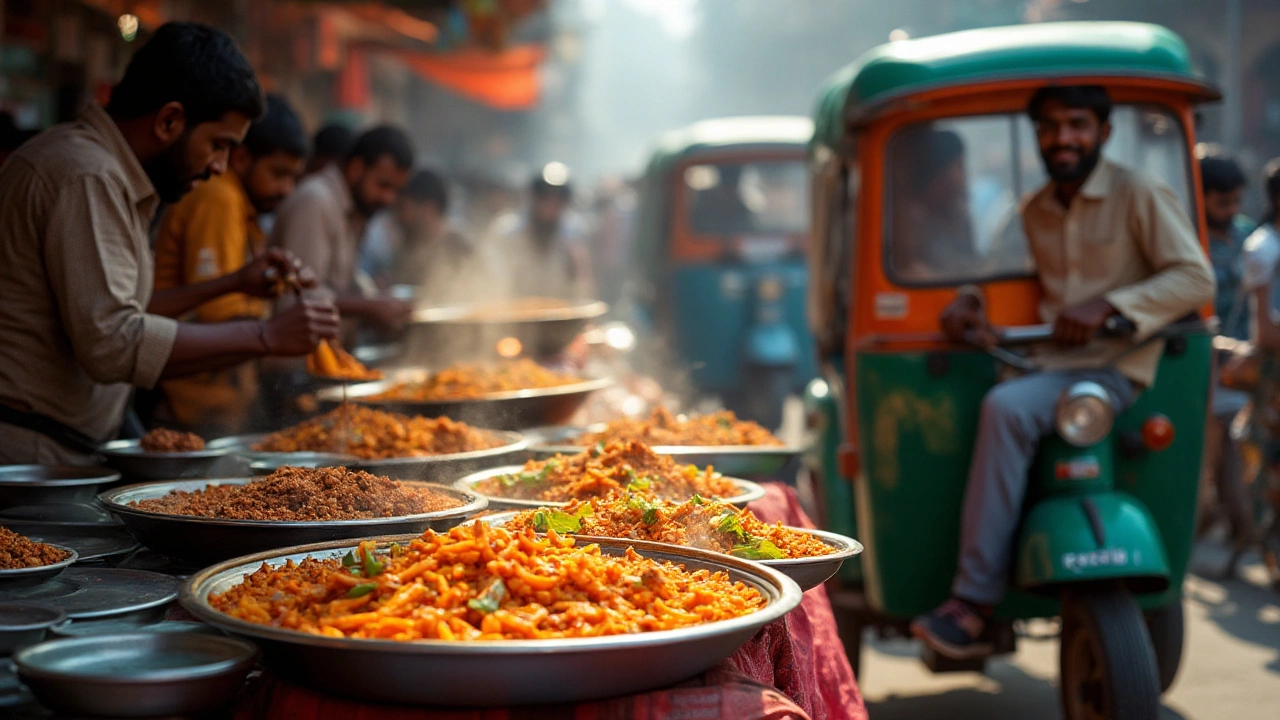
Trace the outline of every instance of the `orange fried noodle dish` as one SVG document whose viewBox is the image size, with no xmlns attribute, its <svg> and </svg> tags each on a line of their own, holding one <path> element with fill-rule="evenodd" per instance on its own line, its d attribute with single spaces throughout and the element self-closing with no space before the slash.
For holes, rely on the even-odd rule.
<svg viewBox="0 0 1280 720">
<path fill-rule="evenodd" d="M 346 403 L 332 411 L 270 436 L 254 446 L 255 450 L 265 452 L 297 452 L 304 451 L 348 454 L 364 459 L 376 459 L 460 453 L 497 447 L 507 442 L 496 434 L 445 418 L 410 417 Z"/>
<path fill-rule="evenodd" d="M 603 497 L 620 489 L 629 488 L 661 498 L 683 500 L 695 496 L 729 498 L 739 494 L 738 486 L 708 467 L 704 470 L 692 465 L 678 464 L 668 455 L 659 455 L 642 442 L 617 441 L 594 447 L 572 456 L 559 455 L 546 461 L 529 461 L 519 473 L 488 478 L 476 485 L 477 491 L 493 497 L 560 502 Z"/>
<path fill-rule="evenodd" d="M 822 556 L 835 551 L 815 536 L 782 525 L 764 523 L 749 510 L 740 510 L 728 504 L 696 496 L 682 503 L 648 498 L 636 493 L 619 492 L 602 499 L 572 502 L 563 509 L 544 508 L 520 512 L 504 526 L 514 531 L 529 529 L 544 533 L 550 532 L 653 541 L 698 548 L 754 560 L 791 559 Z"/>
<path fill-rule="evenodd" d="M 501 363 L 464 363 L 456 364 L 431 375 L 424 380 L 400 383 L 381 393 L 365 398 L 370 401 L 436 401 L 473 399 L 496 393 L 561 386 L 581 382 L 579 378 L 551 371 L 525 358 Z"/>
<path fill-rule="evenodd" d="M 755 422 L 740 420 L 730 411 L 688 418 L 674 416 L 669 410 L 659 407 L 646 419 L 622 418 L 609 422 L 602 431 L 585 435 L 574 441 L 579 445 L 588 446 L 615 440 L 633 440 L 653 446 L 782 446 L 782 442 L 769 431 Z"/>
<path fill-rule="evenodd" d="M 428 531 L 405 546 L 393 545 L 380 552 L 367 540 L 341 560 L 308 559 L 274 568 L 264 565 L 227 592 L 209 596 L 213 608 L 244 621 L 330 637 L 369 638 L 396 640 L 510 640 L 589 637 L 669 630 L 739 617 L 760 610 L 767 602 L 755 588 L 730 580 L 726 573 L 695 570 L 643 558 L 630 549 L 622 556 L 603 555 L 598 545 L 574 546 L 573 540 L 552 533 L 540 538 L 531 531 L 513 533 L 477 521 L 442 534 Z"/>
</svg>

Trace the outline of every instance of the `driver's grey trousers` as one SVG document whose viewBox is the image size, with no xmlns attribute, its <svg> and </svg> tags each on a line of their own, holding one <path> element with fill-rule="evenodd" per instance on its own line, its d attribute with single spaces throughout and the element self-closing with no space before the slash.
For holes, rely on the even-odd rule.
<svg viewBox="0 0 1280 720">
<path fill-rule="evenodd" d="M 1104 369 L 1048 371 L 1024 376 L 1001 383 L 987 393 L 982 403 L 976 444 L 964 500 L 958 573 L 953 584 L 953 595 L 981 605 L 995 605 L 1001 600 L 1007 585 L 1015 532 L 1019 523 L 1031 465 L 1040 440 L 1053 432 L 1056 404 L 1062 392 L 1076 382 L 1093 381 L 1107 389 L 1117 413 L 1128 407 L 1138 394 L 1132 382 L 1115 369 Z"/>
</svg>

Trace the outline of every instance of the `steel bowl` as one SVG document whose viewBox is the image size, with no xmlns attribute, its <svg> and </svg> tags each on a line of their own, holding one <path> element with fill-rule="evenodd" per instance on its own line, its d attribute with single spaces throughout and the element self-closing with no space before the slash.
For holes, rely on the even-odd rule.
<svg viewBox="0 0 1280 720">
<path fill-rule="evenodd" d="M 488 495 L 484 495 L 488 501 L 489 509 L 495 510 L 516 509 L 534 509 L 542 507 L 565 507 L 569 502 L 557 502 L 519 499 Z M 492 477 L 517 473 L 523 470 L 522 465 L 509 465 L 485 470 L 470 474 L 457 481 L 454 485 L 458 489 L 481 494 L 475 487 L 482 481 Z M 757 483 L 737 478 L 726 478 L 736 485 L 739 491 L 734 497 L 718 498 L 723 501 L 740 507 L 764 497 L 765 489 Z"/>
<path fill-rule="evenodd" d="M 481 427 L 509 430 L 562 423 L 570 419 L 592 394 L 613 384 L 613 379 L 601 378 L 552 387 L 493 393 L 478 398 L 431 401 L 377 400 L 372 398 L 398 385 L 402 381 L 393 379 L 348 386 L 344 393 L 342 388 L 325 388 L 315 394 L 322 407 L 333 408 L 345 402 L 354 402 L 387 411 L 429 417 L 445 417 Z"/>
<path fill-rule="evenodd" d="M 259 654 L 255 646 L 238 639 L 190 633 L 130 633 L 51 640 L 18 652 L 13 660 L 23 681 L 44 705 L 63 714 L 123 717 L 149 717 L 197 714 L 227 705 L 240 691 Z"/>
<path fill-rule="evenodd" d="M 171 452 L 152 452 L 142 449 L 139 439 L 128 439 L 109 442 L 101 446 L 98 451 L 105 459 L 106 464 L 126 477 L 136 480 L 162 480 L 212 477 L 219 461 L 229 454 L 230 448 L 207 448 L 197 451 Z"/>
<path fill-rule="evenodd" d="M 454 361 L 461 359 L 494 357 L 496 343 L 506 338 L 516 338 L 520 343 L 524 353 L 536 358 L 552 356 L 563 352 L 582 332 L 589 323 L 608 312 L 608 304 L 592 301 L 583 303 L 565 303 L 558 307 L 532 309 L 510 308 L 505 311 L 493 303 L 478 303 L 418 308 L 404 332 L 405 356 L 419 360 Z"/>
<path fill-rule="evenodd" d="M 97 561 L 111 561 L 120 559 L 136 550 L 140 546 L 122 525 L 71 525 L 54 522 L 42 522 L 19 520 L 2 520 L 0 523 L 9 529 L 36 541 L 69 548 L 77 552 L 79 564 Z"/>
<path fill-rule="evenodd" d="M 326 467 L 347 467 L 355 460 L 352 456 L 315 452 L 278 453 L 269 458 L 255 460 L 249 464 L 250 472 L 256 476 L 268 475 L 283 467 L 298 467 L 312 469 Z"/>
<path fill-rule="evenodd" d="M 120 481 L 120 474 L 96 467 L 85 467 L 42 465 L 0 465 L 0 509 L 22 506 L 52 503 L 82 503 L 91 502 L 101 486 Z"/>
<path fill-rule="evenodd" d="M 353 456 L 336 453 L 318 453 L 307 451 L 292 453 L 260 451 L 253 448 L 267 439 L 272 433 L 257 433 L 223 437 L 208 442 L 206 447 L 211 448 L 224 449 L 232 455 L 242 458 L 248 462 L 271 461 L 279 462 L 279 466 L 289 465 L 288 460 L 295 457 L 304 462 L 319 455 L 341 461 L 336 464 L 344 464 L 357 458 Z"/>
<path fill-rule="evenodd" d="M 245 485 L 254 478 L 231 479 L 181 481 L 132 485 L 108 491 L 99 497 L 102 504 L 122 519 L 128 529 L 145 547 L 169 557 L 201 563 L 215 562 L 242 555 L 299 544 L 362 537 L 370 534 L 421 533 L 429 528 L 444 530 L 483 510 L 488 502 L 479 495 L 440 485 L 419 484 L 459 500 L 459 506 L 443 510 L 406 516 L 334 521 L 266 521 L 211 518 L 150 512 L 129 506 L 131 502 L 157 498 L 176 490 L 191 492 L 212 485 Z"/>
<path fill-rule="evenodd" d="M 35 604 L 21 603 L 0 603 L 0 656 L 7 656 L 22 648 L 41 642 L 51 628 L 66 623 L 67 616 L 64 611 Z"/>
<path fill-rule="evenodd" d="M 808 448 L 796 445 L 772 446 L 651 446 L 655 453 L 671 456 L 680 463 L 696 465 L 700 467 L 711 466 L 721 473 L 734 476 L 767 476 L 782 470 L 786 463 L 804 454 Z M 604 424 L 588 427 L 565 426 L 536 428 L 525 432 L 530 442 L 529 454 L 536 459 L 546 459 L 558 455 L 573 455 L 584 451 L 585 447 L 573 444 L 573 440 L 586 434 L 603 430 Z"/>
<path fill-rule="evenodd" d="M 815 529 L 787 526 L 789 530 L 813 536 L 834 550 L 829 555 L 792 559 L 752 561 L 779 571 L 797 583 L 803 592 L 822 584 L 837 572 L 845 560 L 862 552 L 863 546 L 856 540 L 839 534 Z M 506 526 L 520 511 L 503 511 L 483 515 L 477 519 L 494 526 Z M 590 535 L 576 535 L 584 539 L 594 541 L 602 538 Z"/>
<path fill-rule="evenodd" d="M 9 590 L 23 588 L 35 587 L 55 578 L 66 570 L 78 560 L 78 555 L 75 550 L 63 546 L 50 544 L 50 546 L 63 550 L 69 554 L 64 560 L 46 565 L 13 569 L 0 569 L 0 590 Z"/>
<path fill-rule="evenodd" d="M 208 601 L 210 594 L 227 591 L 265 562 L 275 566 L 307 557 L 337 558 L 354 547 L 350 541 L 304 546 L 238 558 L 203 570 L 185 583 L 180 597 L 185 608 L 202 620 L 236 635 L 250 637 L 263 648 L 266 662 L 274 672 L 323 692 L 374 702 L 455 706 L 494 706 L 573 702 L 635 693 L 672 684 L 699 674 L 727 658 L 766 624 L 784 616 L 798 605 L 803 595 L 794 582 L 774 570 L 728 556 L 638 541 L 602 540 L 597 542 L 605 554 L 623 554 L 631 546 L 644 557 L 675 562 L 689 569 L 720 571 L 759 590 L 769 603 L 751 615 L 677 630 L 577 639 L 466 642 L 430 640 L 408 642 L 324 637 L 244 621 L 215 610 Z M 383 544 L 411 537 L 380 538 Z"/>
</svg>

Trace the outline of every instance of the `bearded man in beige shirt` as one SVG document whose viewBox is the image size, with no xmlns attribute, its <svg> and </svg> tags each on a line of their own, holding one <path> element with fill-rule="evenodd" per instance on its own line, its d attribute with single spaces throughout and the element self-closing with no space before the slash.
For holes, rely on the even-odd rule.
<svg viewBox="0 0 1280 720">
<path fill-rule="evenodd" d="M 1054 324 L 1055 348 L 1036 357 L 1043 370 L 996 385 L 984 398 L 962 515 L 961 549 L 950 601 L 912 623 L 912 632 L 937 652 L 958 659 L 988 655 L 992 648 L 986 633 L 990 612 L 1004 594 L 1013 540 L 1025 494 L 1031 463 L 1040 439 L 1052 432 L 1055 405 L 1063 389 L 1083 380 L 1102 385 L 1117 413 L 1130 405 L 1143 388 L 1153 385 L 1164 343 L 1133 346 L 1162 328 L 1213 301 L 1215 279 L 1185 206 L 1171 189 L 1156 179 L 1104 159 L 1100 153 L 1110 134 L 1111 100 L 1099 85 L 1043 88 L 1032 97 L 1028 107 L 1050 182 L 1025 202 L 1021 214 L 1043 295 L 1039 310 L 1042 321 Z M 980 304 L 963 293 L 942 316 L 943 330 L 956 341 L 973 332 L 990 343 L 995 337 Z M 1097 339 L 1098 330 L 1113 316 L 1122 316 L 1136 327 L 1133 339 Z"/>
<path fill-rule="evenodd" d="M 305 303 L 266 322 L 251 320 L 204 325 L 184 323 L 146 312 L 153 292 L 153 263 L 147 231 L 160 200 L 175 201 L 202 179 L 225 171 L 230 149 L 243 139 L 251 120 L 263 113 L 263 93 L 249 64 L 224 32 L 195 24 L 173 23 L 162 26 L 131 60 L 106 109 L 90 106 L 78 121 L 53 128 L 20 148 L 0 170 L 0 333 L 0 463 L 91 463 L 96 445 L 116 436 L 133 387 L 152 387 L 158 380 L 217 369 L 267 355 L 305 355 L 323 338 L 336 336 L 340 322 L 332 305 Z M 162 303 L 174 317 L 229 291 L 217 280 L 180 289 Z M 294 260 L 280 252 L 263 256 L 236 291 L 269 296 L 268 267 L 291 273 Z"/>
</svg>

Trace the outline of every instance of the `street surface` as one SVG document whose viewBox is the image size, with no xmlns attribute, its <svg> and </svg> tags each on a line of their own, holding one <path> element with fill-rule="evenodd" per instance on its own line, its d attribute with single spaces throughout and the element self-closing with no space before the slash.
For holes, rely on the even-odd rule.
<svg viewBox="0 0 1280 720">
<path fill-rule="evenodd" d="M 1256 555 L 1245 559 L 1240 578 L 1224 581 L 1193 575 L 1186 582 L 1187 643 L 1180 674 L 1166 697 L 1162 720 L 1259 720 L 1280 718 L 1280 593 L 1267 587 L 1265 570 Z M 918 645 L 901 640 L 864 642 L 863 677 L 857 678 L 872 720 L 919 720 L 926 717 L 950 720 L 989 720 L 993 718 L 1030 718 L 1048 720 L 1061 717 L 1056 684 L 1058 643 L 1055 639 L 1020 639 L 1018 653 L 1004 660 L 989 662 L 986 674 L 933 675 L 917 660 Z M 1192 567 L 1210 576 L 1226 559 L 1219 545 L 1206 543 L 1197 548 Z M 1053 632 L 1052 624 L 1032 626 L 1033 632 Z"/>
</svg>

